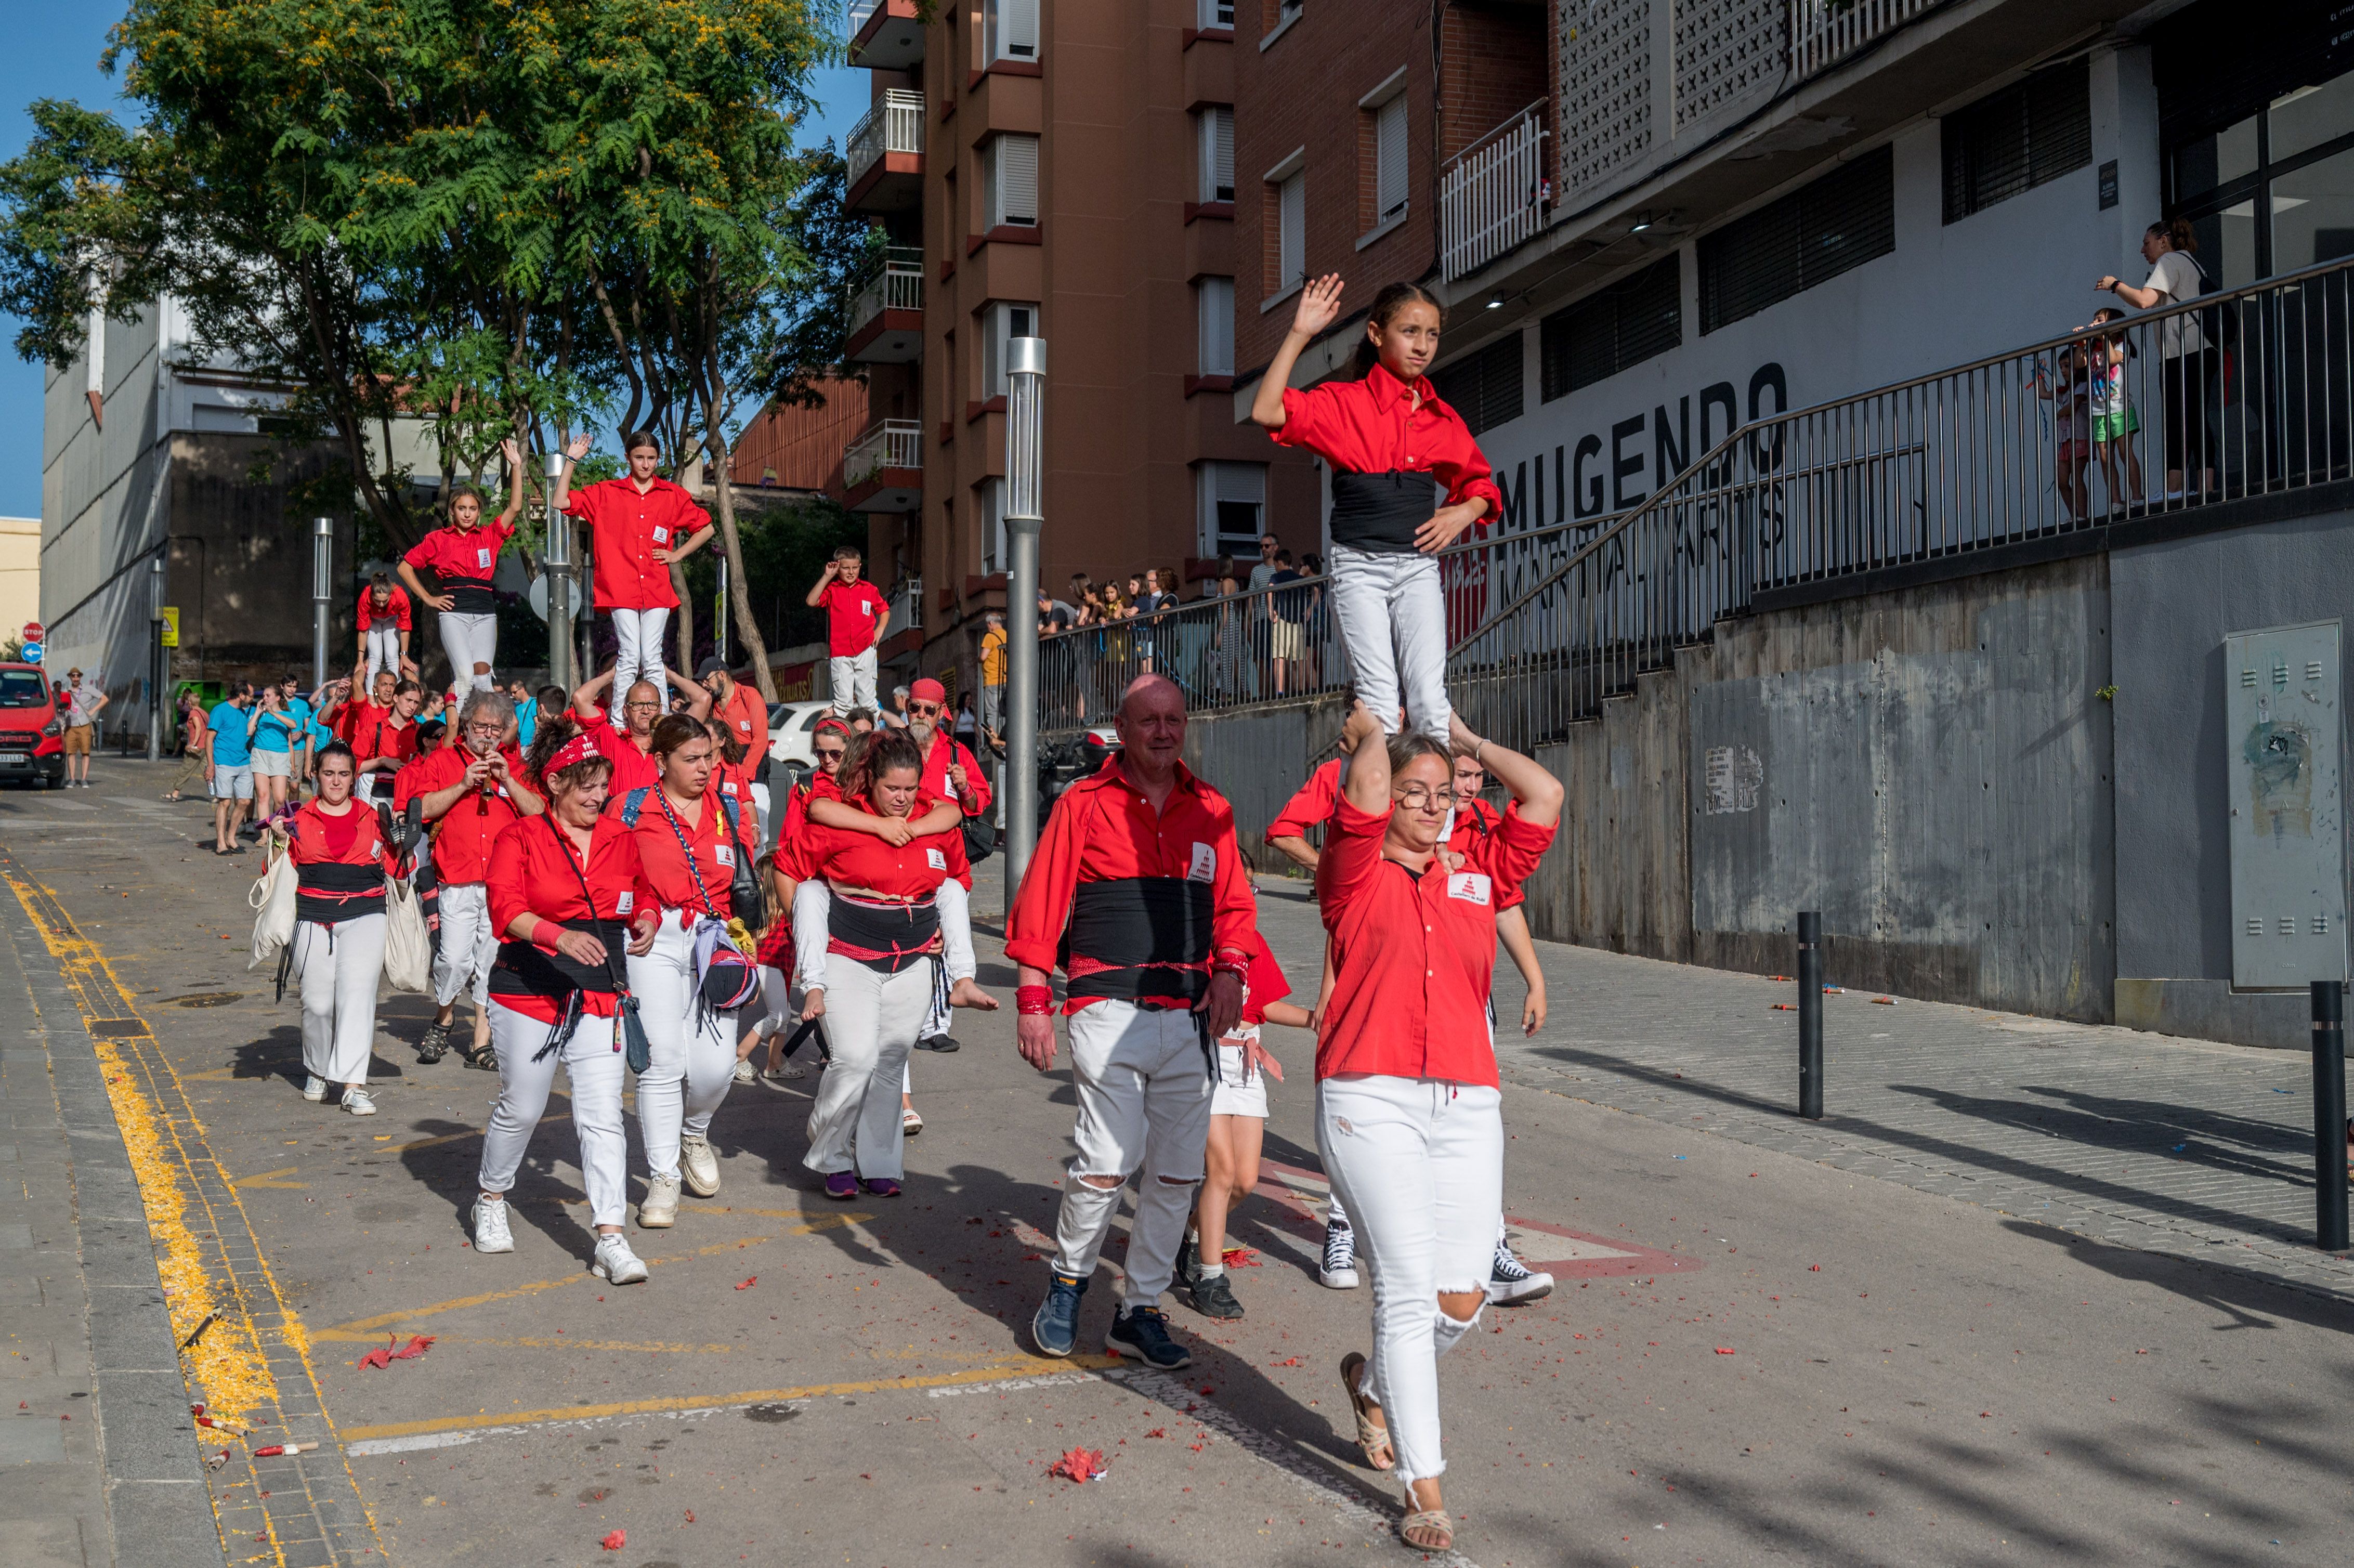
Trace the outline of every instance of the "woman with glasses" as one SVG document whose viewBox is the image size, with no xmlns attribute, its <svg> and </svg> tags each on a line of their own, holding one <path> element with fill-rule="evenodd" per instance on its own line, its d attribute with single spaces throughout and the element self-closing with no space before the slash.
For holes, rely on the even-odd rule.
<svg viewBox="0 0 2354 1568">
<path fill-rule="evenodd" d="M 1476 736 L 1453 717 L 1452 749 L 1483 763 L 1518 802 L 1495 832 L 1462 839 L 1459 864 L 1440 845 L 1455 800 L 1449 750 L 1417 730 L 1390 736 L 1363 702 L 1354 705 L 1343 735 L 1352 758 L 1317 868 L 1317 894 L 1328 934 L 1331 990 L 1321 1016 L 1317 1062 L 1319 1148 L 1373 1274 L 1373 1354 L 1350 1354 L 1340 1366 L 1367 1464 L 1397 1472 L 1410 1489 L 1401 1534 L 1408 1545 L 1429 1552 L 1451 1550 L 1455 1531 L 1442 1499 L 1437 1361 L 1477 1327 L 1501 1209 L 1503 1132 L 1490 1003 L 1499 906 L 1531 874 L 1553 838 L 1564 790 L 1534 761 Z"/>
</svg>

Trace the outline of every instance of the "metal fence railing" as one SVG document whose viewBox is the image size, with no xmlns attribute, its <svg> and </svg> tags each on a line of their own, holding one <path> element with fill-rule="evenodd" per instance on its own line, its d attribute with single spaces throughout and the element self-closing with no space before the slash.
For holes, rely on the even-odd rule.
<svg viewBox="0 0 2354 1568">
<path fill-rule="evenodd" d="M 1791 0 L 1788 23 L 1793 79 L 1802 80 L 1873 39 L 1942 4 L 1944 0 Z"/>
<path fill-rule="evenodd" d="M 887 153 L 919 155 L 923 151 L 924 100 L 921 92 L 901 89 L 889 89 L 853 127 L 847 137 L 845 154 L 847 181 L 854 186 Z"/>
<path fill-rule="evenodd" d="M 1487 535 L 1441 554 L 1448 625 L 1450 696 L 1474 728 L 1521 749 L 1553 739 L 1730 616 L 1749 612 L 1760 596 L 1923 563 L 1962 562 L 2003 546 L 2349 479 L 2354 454 L 2354 261 L 2337 261 L 1831 402 L 1757 419 L 1728 435 L 1654 494 L 1621 514 Z M 1042 722 L 1051 730 L 1108 721 L 1127 682 L 1148 671 L 1176 679 L 1196 713 L 1304 698 L 1340 690 L 1348 675 L 1323 577 L 1304 579 L 1048 636 L 1042 643 Z"/>
<path fill-rule="evenodd" d="M 921 247 L 887 247 L 875 269 L 853 295 L 849 312 L 848 335 L 853 336 L 886 310 L 920 312 L 923 307 L 923 269 Z"/>
<path fill-rule="evenodd" d="M 1448 162 L 1440 175 L 1440 230 L 1443 271 L 1450 281 L 1471 273 L 1530 238 L 1543 226 L 1544 207 L 1549 198 L 1545 156 L 1544 101 L 1540 100 L 1490 132 Z"/>
<path fill-rule="evenodd" d="M 921 468 L 921 425 L 919 421 L 886 419 L 874 426 L 844 448 L 843 482 L 846 488 L 855 488 L 885 469 L 913 470 Z"/>
</svg>

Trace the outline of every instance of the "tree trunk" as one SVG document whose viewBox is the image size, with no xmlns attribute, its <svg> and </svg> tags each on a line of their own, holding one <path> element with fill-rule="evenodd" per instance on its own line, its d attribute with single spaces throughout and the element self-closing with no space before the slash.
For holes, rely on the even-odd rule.
<svg viewBox="0 0 2354 1568">
<path fill-rule="evenodd" d="M 716 396 L 705 404 L 706 445 L 710 454 L 719 529 L 728 566 L 729 603 L 745 652 L 749 656 L 755 682 L 765 704 L 773 705 L 779 700 L 764 640 L 750 606 L 748 580 L 734 504 L 730 469 L 732 458 L 721 415 L 726 406 L 725 378 L 715 372 L 705 386 L 716 388 Z"/>
</svg>

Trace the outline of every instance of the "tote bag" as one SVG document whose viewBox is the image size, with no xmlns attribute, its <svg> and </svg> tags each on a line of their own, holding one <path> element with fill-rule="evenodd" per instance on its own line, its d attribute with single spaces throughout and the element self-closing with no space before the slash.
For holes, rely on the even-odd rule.
<svg viewBox="0 0 2354 1568">
<path fill-rule="evenodd" d="M 430 989 L 430 944 L 419 896 L 406 878 L 388 874 L 386 879 L 386 906 L 387 927 L 382 977 L 395 991 L 423 994 Z"/>
<path fill-rule="evenodd" d="M 267 868 L 249 891 L 248 903 L 257 913 L 249 947 L 249 971 L 276 960 L 292 941 L 295 924 L 297 874 L 281 841 L 273 839 L 265 840 L 270 856 Z"/>
</svg>

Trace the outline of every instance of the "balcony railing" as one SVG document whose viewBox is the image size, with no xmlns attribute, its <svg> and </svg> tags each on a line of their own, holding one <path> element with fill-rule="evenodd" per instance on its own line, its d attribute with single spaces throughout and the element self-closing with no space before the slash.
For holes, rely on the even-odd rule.
<svg viewBox="0 0 2354 1568">
<path fill-rule="evenodd" d="M 848 183 L 854 185 L 887 154 L 920 154 L 923 149 L 925 100 L 920 92 L 891 88 L 850 131 L 846 154 Z"/>
<path fill-rule="evenodd" d="M 854 294 L 850 308 L 848 332 L 852 337 L 885 311 L 920 311 L 923 307 L 923 260 L 920 247 L 890 247 L 885 252 L 879 268 Z"/>
<path fill-rule="evenodd" d="M 1790 0 L 1789 26 L 1793 80 L 1802 80 L 1864 45 L 1933 8 L 1943 0 Z"/>
<path fill-rule="evenodd" d="M 843 482 L 846 489 L 854 489 L 888 469 L 912 470 L 921 468 L 921 422 L 896 419 L 879 422 L 845 447 L 843 463 Z"/>
<path fill-rule="evenodd" d="M 1551 199 L 1544 154 L 1543 101 L 1538 101 L 1451 159 L 1441 173 L 1440 217 L 1443 270 L 1450 281 L 1472 273 L 1535 235 Z"/>
<path fill-rule="evenodd" d="M 897 631 L 920 630 L 923 626 L 923 581 L 919 576 L 910 576 L 902 578 L 888 593 L 889 626 Z"/>
</svg>

